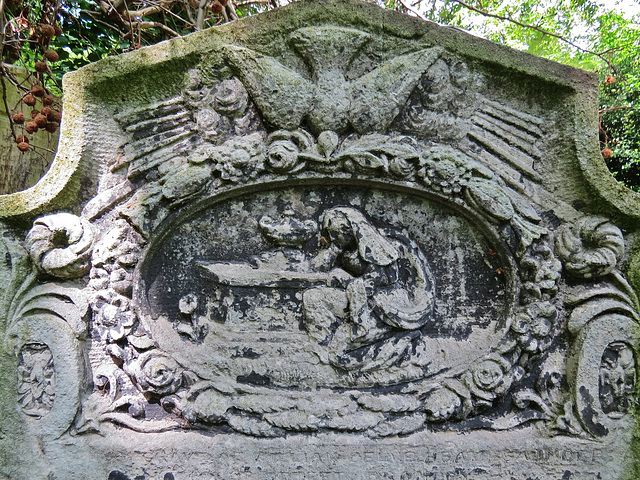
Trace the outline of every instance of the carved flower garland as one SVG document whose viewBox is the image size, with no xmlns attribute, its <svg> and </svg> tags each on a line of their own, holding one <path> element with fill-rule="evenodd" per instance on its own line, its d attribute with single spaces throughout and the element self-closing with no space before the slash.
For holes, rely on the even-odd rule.
<svg viewBox="0 0 640 480">
<path fill-rule="evenodd" d="M 93 256 L 93 267 L 90 274 L 89 287 L 95 290 L 92 303 L 92 307 L 94 311 L 94 323 L 106 343 L 113 344 L 127 337 L 132 331 L 137 321 L 137 317 L 132 308 L 131 301 L 133 274 L 133 270 L 139 258 L 141 240 L 126 222 L 120 220 L 115 227 L 104 235 L 96 245 Z M 111 349 L 112 354 L 119 351 L 120 347 L 114 345 Z"/>
</svg>

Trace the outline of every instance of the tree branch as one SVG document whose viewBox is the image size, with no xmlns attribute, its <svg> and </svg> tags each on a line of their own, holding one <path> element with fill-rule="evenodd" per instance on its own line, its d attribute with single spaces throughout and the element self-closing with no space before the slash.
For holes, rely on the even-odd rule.
<svg viewBox="0 0 640 480">
<path fill-rule="evenodd" d="M 494 14 L 473 6 L 462 0 L 450 0 L 470 10 L 487 17 L 509 22 L 524 28 L 530 29 L 555 38 L 585 53 L 599 57 L 609 65 L 612 65 L 609 59 L 604 56 L 609 52 L 603 52 L 599 53 L 583 48 L 561 35 L 546 30 L 538 26 L 524 23 L 507 16 Z"/>
<path fill-rule="evenodd" d="M 115 26 L 113 24 L 103 21 L 96 17 L 100 13 L 88 10 L 80 10 L 80 14 L 81 13 L 87 14 L 90 18 L 91 16 L 92 21 L 114 30 L 123 38 L 127 35 L 123 32 Z"/>
<path fill-rule="evenodd" d="M 202 30 L 204 25 L 204 12 L 207 2 L 207 0 L 200 0 L 198 8 L 198 12 L 197 17 L 195 28 L 197 30 Z"/>
<path fill-rule="evenodd" d="M 143 17 L 164 11 L 173 4 L 175 0 L 162 0 L 153 5 L 137 10 L 132 10 L 124 9 L 121 13 L 123 16 L 131 20 L 135 20 L 138 18 L 142 19 Z"/>
<path fill-rule="evenodd" d="M 235 4 L 236 8 L 241 7 L 243 7 L 251 5 L 262 5 L 269 4 L 273 5 L 274 1 L 275 0 L 248 0 Z"/>
<path fill-rule="evenodd" d="M 14 128 L 14 124 L 11 117 L 11 111 L 8 105 L 7 96 L 7 87 L 5 81 L 5 73 L 6 69 L 4 63 L 2 63 L 2 68 L 3 72 L 0 75 L 0 81 L 3 90 L 2 95 L 3 103 L 5 108 L 6 114 L 8 118 L 12 136 L 15 141 L 16 135 Z"/>
<path fill-rule="evenodd" d="M 136 26 L 140 29 L 157 28 L 164 30 L 170 34 L 175 37 L 180 37 L 180 34 L 164 24 L 160 22 L 146 21 L 135 21 L 134 24 Z"/>
<path fill-rule="evenodd" d="M 631 107 L 629 106 L 620 106 L 618 107 L 612 107 L 599 110 L 599 115 L 601 116 L 605 113 L 612 111 L 623 110 L 629 109 Z"/>
<path fill-rule="evenodd" d="M 236 12 L 233 0 L 228 0 L 228 2 L 225 8 L 226 13 L 228 14 L 229 20 L 233 21 L 238 19 L 239 18 Z"/>
<path fill-rule="evenodd" d="M 405 0 L 398 0 L 401 5 L 408 11 L 409 11 L 415 15 L 419 18 L 425 21 L 428 21 L 427 18 L 411 6 L 407 4 Z"/>
</svg>

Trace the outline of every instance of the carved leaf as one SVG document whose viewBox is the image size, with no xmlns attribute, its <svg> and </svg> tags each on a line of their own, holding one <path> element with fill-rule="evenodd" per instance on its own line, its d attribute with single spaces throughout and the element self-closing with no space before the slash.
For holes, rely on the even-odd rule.
<svg viewBox="0 0 640 480">
<path fill-rule="evenodd" d="M 373 427 L 382 421 L 385 417 L 381 412 L 375 412 L 359 411 L 343 416 L 335 416 L 329 419 L 325 422 L 324 426 L 331 429 L 347 431 L 363 431 Z"/>
<path fill-rule="evenodd" d="M 294 410 L 275 413 L 265 415 L 266 420 L 271 424 L 288 430 L 305 431 L 311 431 L 319 429 L 322 422 L 317 416 Z"/>
<path fill-rule="evenodd" d="M 273 437 L 280 436 L 284 433 L 278 428 L 276 428 L 265 421 L 252 417 L 240 415 L 229 415 L 227 420 L 230 426 L 237 431 L 249 435 L 260 437 Z"/>
<path fill-rule="evenodd" d="M 71 288 L 64 287 L 52 283 L 48 283 L 43 285 L 38 285 L 29 290 L 21 299 L 13 316 L 14 322 L 21 318 L 34 313 L 38 313 L 47 312 L 60 318 L 69 324 L 75 334 L 79 335 L 86 331 L 87 326 L 86 319 L 86 315 L 89 307 L 87 299 L 82 295 L 81 291 Z"/>
<path fill-rule="evenodd" d="M 345 161 L 345 170 L 354 172 L 363 171 L 370 171 L 380 169 L 383 171 L 387 171 L 389 167 L 389 161 L 384 157 L 375 155 L 370 152 L 354 148 L 342 152 L 338 158 Z"/>
<path fill-rule="evenodd" d="M 234 399 L 234 405 L 237 409 L 253 413 L 270 413 L 293 409 L 296 404 L 295 400 L 284 396 L 272 395 L 261 395 L 255 394 L 253 395 L 245 395 Z"/>
<path fill-rule="evenodd" d="M 426 420 L 426 415 L 422 413 L 414 413 L 414 415 L 391 418 L 379 424 L 368 434 L 373 437 L 384 437 L 394 435 L 399 435 L 411 433 L 423 427 Z"/>
<path fill-rule="evenodd" d="M 606 313 L 620 313 L 629 316 L 637 321 L 639 318 L 636 308 L 636 300 L 615 285 L 606 284 L 596 288 L 579 290 L 569 297 L 568 304 L 574 307 L 569 316 L 567 326 L 570 332 L 576 333 L 584 327 L 588 322 L 597 317 Z M 620 280 L 628 286 L 627 282 L 620 275 Z"/>
<path fill-rule="evenodd" d="M 507 221 L 511 219 L 515 213 L 511 201 L 500 186 L 494 182 L 481 179 L 474 178 L 469 181 L 467 192 L 467 200 L 473 205 L 490 216 L 498 220 Z"/>
<path fill-rule="evenodd" d="M 391 413 L 398 413 L 414 411 L 420 409 L 420 403 L 415 397 L 406 395 L 383 395 L 379 396 L 367 394 L 358 398 L 358 403 L 363 407 L 373 411 Z"/>
</svg>

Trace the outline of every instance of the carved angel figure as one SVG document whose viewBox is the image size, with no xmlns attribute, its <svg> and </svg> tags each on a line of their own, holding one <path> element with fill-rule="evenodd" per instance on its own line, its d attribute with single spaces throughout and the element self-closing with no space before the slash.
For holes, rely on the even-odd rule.
<svg viewBox="0 0 640 480">
<path fill-rule="evenodd" d="M 434 280 L 426 259 L 415 242 L 401 232 L 376 228 L 357 210 L 350 207 L 335 207 L 324 212 L 320 241 L 322 249 L 314 261 L 316 269 L 328 271 L 328 285 L 307 289 L 302 296 L 308 334 L 319 345 L 318 354 L 322 361 L 344 369 L 371 370 L 401 364 L 411 357 L 412 341 L 421 335 L 418 330 L 431 318 L 434 301 Z"/>
</svg>

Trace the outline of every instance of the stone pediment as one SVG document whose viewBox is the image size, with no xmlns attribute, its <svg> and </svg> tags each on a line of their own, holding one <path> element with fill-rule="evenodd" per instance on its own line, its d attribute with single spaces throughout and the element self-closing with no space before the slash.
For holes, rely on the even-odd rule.
<svg viewBox="0 0 640 480">
<path fill-rule="evenodd" d="M 609 178 L 598 151 L 595 76 L 504 48 L 455 30 L 405 17 L 361 2 L 306 2 L 91 65 L 65 77 L 65 116 L 60 151 L 52 169 L 32 190 L 0 197 L 0 209 L 7 226 L 3 341 L 12 356 L 2 366 L 8 398 L 15 398 L 18 440 L 31 447 L 36 438 L 57 455 L 44 455 L 33 471 L 71 477 L 88 469 L 93 451 L 104 456 L 89 478 L 281 478 L 453 478 L 561 478 L 621 478 L 628 464 L 636 385 L 638 302 L 633 286 L 639 199 Z M 30 469 L 8 459 L 17 479 Z M 610 461 L 602 456 L 612 447 L 621 453 Z M 23 232 L 17 222 L 36 218 Z"/>
</svg>

